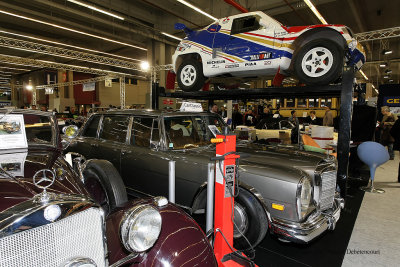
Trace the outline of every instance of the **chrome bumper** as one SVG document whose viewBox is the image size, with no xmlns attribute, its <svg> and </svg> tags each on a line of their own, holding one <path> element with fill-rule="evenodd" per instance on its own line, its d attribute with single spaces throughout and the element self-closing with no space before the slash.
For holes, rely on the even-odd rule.
<svg viewBox="0 0 400 267">
<path fill-rule="evenodd" d="M 310 215 L 306 222 L 300 223 L 295 223 L 284 220 L 272 218 L 271 229 L 273 234 L 283 241 L 288 241 L 298 243 L 308 243 L 320 235 L 327 230 L 334 230 L 337 222 L 340 217 L 341 210 L 344 206 L 344 200 L 341 198 L 335 198 L 334 201 L 333 208 L 325 211 L 317 211 Z"/>
</svg>

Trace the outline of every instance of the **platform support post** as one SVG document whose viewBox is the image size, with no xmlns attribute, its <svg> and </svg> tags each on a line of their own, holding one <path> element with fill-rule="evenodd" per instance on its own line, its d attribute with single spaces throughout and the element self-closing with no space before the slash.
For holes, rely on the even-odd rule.
<svg viewBox="0 0 400 267">
<path fill-rule="evenodd" d="M 339 132 L 338 137 L 337 157 L 338 163 L 337 182 L 339 186 L 340 190 L 341 197 L 345 198 L 346 196 L 348 172 L 349 158 L 350 149 L 351 127 L 352 111 L 353 89 L 355 71 L 353 67 L 345 70 L 343 74 L 341 95 L 340 112 Z"/>
</svg>

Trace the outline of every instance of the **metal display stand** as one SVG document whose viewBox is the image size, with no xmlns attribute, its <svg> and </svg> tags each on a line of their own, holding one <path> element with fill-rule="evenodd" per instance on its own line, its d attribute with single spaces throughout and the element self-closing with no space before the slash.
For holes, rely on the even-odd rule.
<svg viewBox="0 0 400 267">
<path fill-rule="evenodd" d="M 212 91 L 182 92 L 165 93 L 160 91 L 157 84 L 153 84 L 152 107 L 159 107 L 159 97 L 166 97 L 188 99 L 215 100 L 236 100 L 241 99 L 245 100 L 254 99 L 263 99 L 284 97 L 299 97 L 303 96 L 312 97 L 341 97 L 340 112 L 340 125 L 338 135 L 338 158 L 337 156 L 338 163 L 337 182 L 340 189 L 340 193 L 343 199 L 346 195 L 348 172 L 350 145 L 351 124 L 352 112 L 353 89 L 355 73 L 354 68 L 345 68 L 342 77 L 342 83 L 337 85 L 309 86 L 281 87 L 273 87 L 254 89 L 247 89 L 243 90 L 239 89 Z"/>
</svg>

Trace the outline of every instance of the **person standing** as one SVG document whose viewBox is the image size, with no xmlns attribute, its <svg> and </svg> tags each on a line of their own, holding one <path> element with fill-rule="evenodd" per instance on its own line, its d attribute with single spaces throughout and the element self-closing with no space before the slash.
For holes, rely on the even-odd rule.
<svg viewBox="0 0 400 267">
<path fill-rule="evenodd" d="M 243 125 L 243 116 L 241 112 L 239 110 L 237 106 L 235 106 L 234 111 L 232 115 L 232 130 L 233 130 L 239 125 Z"/>
<path fill-rule="evenodd" d="M 218 106 L 215 104 L 213 104 L 211 108 L 211 113 L 215 113 L 218 114 Z"/>
<path fill-rule="evenodd" d="M 227 116 L 227 111 L 226 111 L 224 106 L 222 106 L 220 111 L 219 114 L 220 114 L 222 118 L 226 118 Z"/>
<path fill-rule="evenodd" d="M 254 115 L 252 110 L 250 109 L 248 109 L 245 115 L 245 125 L 248 126 L 254 126 L 255 122 L 255 115 Z"/>
<path fill-rule="evenodd" d="M 381 138 L 380 142 L 383 146 L 387 146 L 390 157 L 390 161 L 394 159 L 394 155 L 393 146 L 395 140 L 390 133 L 390 131 L 397 119 L 396 115 L 391 113 L 389 107 L 387 106 L 382 106 L 381 108 L 381 112 L 383 115 L 382 121 L 379 123 L 379 127 L 381 130 Z"/>
<path fill-rule="evenodd" d="M 297 117 L 297 114 L 295 110 L 292 110 L 291 113 L 291 115 L 288 120 L 296 126 L 291 130 L 291 142 L 292 144 L 296 144 L 298 143 L 299 133 L 299 121 Z"/>
<path fill-rule="evenodd" d="M 332 127 L 333 125 L 333 115 L 331 110 L 329 106 L 325 106 L 325 114 L 323 118 L 323 126 L 327 126 Z"/>
<path fill-rule="evenodd" d="M 396 120 L 390 131 L 391 136 L 394 138 L 393 150 L 397 150 L 400 151 L 400 120 Z M 399 183 L 400 183 L 400 163 L 399 161 L 398 176 L 397 178 Z"/>
<path fill-rule="evenodd" d="M 318 125 L 317 121 L 316 112 L 314 111 L 310 111 L 310 115 L 306 118 L 305 122 L 311 125 Z"/>
</svg>

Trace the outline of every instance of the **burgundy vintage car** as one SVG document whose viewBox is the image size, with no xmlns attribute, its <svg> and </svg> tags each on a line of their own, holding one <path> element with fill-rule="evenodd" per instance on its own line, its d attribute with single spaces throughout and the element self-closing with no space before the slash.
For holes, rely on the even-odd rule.
<svg viewBox="0 0 400 267">
<path fill-rule="evenodd" d="M 80 266 L 84 267 L 102 266 L 217 266 L 212 248 L 203 232 L 196 223 L 181 210 L 162 197 L 128 201 L 126 192 L 120 177 L 112 165 L 100 160 L 79 161 L 77 170 L 72 169 L 61 153 L 62 149 L 56 118 L 52 113 L 28 110 L 10 110 L 0 109 L 0 121 L 16 121 L 21 123 L 21 131 L 10 134 L 0 131 L 0 267 L 20 266 Z"/>
</svg>

